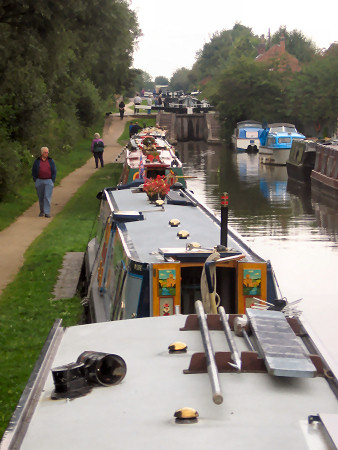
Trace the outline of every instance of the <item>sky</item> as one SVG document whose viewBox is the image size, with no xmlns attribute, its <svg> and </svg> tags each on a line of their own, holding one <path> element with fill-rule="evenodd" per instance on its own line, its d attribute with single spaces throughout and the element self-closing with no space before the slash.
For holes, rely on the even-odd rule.
<svg viewBox="0 0 338 450">
<path fill-rule="evenodd" d="M 134 67 L 149 73 L 153 79 L 161 75 L 169 79 L 176 70 L 182 67 L 190 69 L 195 62 L 196 52 L 203 49 L 204 44 L 210 41 L 215 32 L 232 29 L 236 22 L 251 28 L 253 33 L 260 36 L 263 34 L 267 37 L 269 30 L 272 36 L 281 26 L 285 26 L 288 32 L 295 30 L 301 31 L 305 37 L 312 40 L 318 48 L 328 48 L 333 42 L 338 41 L 338 29 L 337 25 L 338 5 L 337 0 L 323 0 L 319 2 L 300 0 L 285 0 L 278 2 L 273 2 L 257 0 L 203 0 L 130 0 L 130 8 L 136 12 L 143 35 L 139 40 L 138 46 L 134 54 Z"/>
</svg>

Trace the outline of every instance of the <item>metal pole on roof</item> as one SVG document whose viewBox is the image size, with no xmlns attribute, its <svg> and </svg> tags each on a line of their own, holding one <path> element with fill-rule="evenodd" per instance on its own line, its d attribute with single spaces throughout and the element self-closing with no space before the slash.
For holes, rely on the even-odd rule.
<svg viewBox="0 0 338 450">
<path fill-rule="evenodd" d="M 207 369 L 211 385 L 213 402 L 216 404 L 221 404 L 223 401 L 223 395 L 221 389 L 218 375 L 218 371 L 215 359 L 211 338 L 206 319 L 203 304 L 199 299 L 195 303 L 195 308 L 199 323 L 202 339 L 206 357 Z"/>
</svg>

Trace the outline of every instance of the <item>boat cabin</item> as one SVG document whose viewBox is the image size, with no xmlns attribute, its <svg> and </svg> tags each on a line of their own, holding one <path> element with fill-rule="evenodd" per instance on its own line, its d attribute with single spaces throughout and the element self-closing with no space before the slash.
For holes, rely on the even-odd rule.
<svg viewBox="0 0 338 450">
<path fill-rule="evenodd" d="M 305 139 L 305 136 L 297 131 L 295 125 L 286 123 L 275 123 L 267 125 L 268 126 L 261 135 L 261 145 L 270 148 L 285 148 L 290 149 L 292 145 L 293 139 Z"/>
<path fill-rule="evenodd" d="M 244 313 L 247 307 L 256 302 L 264 301 L 275 302 L 278 297 L 273 271 L 269 263 L 256 255 L 236 233 L 229 226 L 226 233 L 221 221 L 186 189 L 176 186 L 167 193 L 165 202 L 151 203 L 141 187 L 118 186 L 112 189 L 105 189 L 101 196 L 101 206 L 97 236 L 89 243 L 86 258 L 88 321 L 101 321 L 153 316 L 171 315 L 178 311 L 183 314 L 193 313 L 195 301 L 204 298 L 209 302 L 211 296 L 230 313 Z"/>
</svg>

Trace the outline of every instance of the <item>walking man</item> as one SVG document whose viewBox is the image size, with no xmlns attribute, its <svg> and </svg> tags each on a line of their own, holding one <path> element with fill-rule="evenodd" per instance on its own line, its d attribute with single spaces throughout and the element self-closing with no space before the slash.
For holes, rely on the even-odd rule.
<svg viewBox="0 0 338 450">
<path fill-rule="evenodd" d="M 41 147 L 41 156 L 36 159 L 33 164 L 32 169 L 32 174 L 36 189 L 39 201 L 40 211 L 39 217 L 45 217 L 50 218 L 50 211 L 52 194 L 55 181 L 56 177 L 56 167 L 53 159 L 49 157 L 49 149 L 46 147 Z"/>
<path fill-rule="evenodd" d="M 97 169 L 98 167 L 98 163 L 100 160 L 101 168 L 104 167 L 103 155 L 104 149 L 104 143 L 102 139 L 100 138 L 100 134 L 95 132 L 94 137 L 94 138 L 91 144 L 91 150 L 93 154 L 95 161 L 95 165 Z"/>
</svg>

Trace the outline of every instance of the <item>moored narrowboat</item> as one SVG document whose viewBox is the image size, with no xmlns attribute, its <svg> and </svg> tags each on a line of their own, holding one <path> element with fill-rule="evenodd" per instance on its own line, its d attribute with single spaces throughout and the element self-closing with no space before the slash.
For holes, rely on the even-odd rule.
<svg viewBox="0 0 338 450">
<path fill-rule="evenodd" d="M 328 141 L 327 143 L 319 142 L 316 143 L 316 155 L 315 164 L 311 174 L 311 190 L 315 192 L 318 195 L 330 198 L 335 201 L 338 201 L 338 141 Z"/>
<path fill-rule="evenodd" d="M 220 220 L 180 184 L 175 184 L 168 193 L 164 202 L 150 202 L 142 187 L 137 187 L 133 181 L 132 185 L 121 185 L 116 188 L 106 189 L 101 193 L 101 206 L 97 236 L 89 243 L 86 255 L 86 299 L 88 320 L 94 322 L 174 314 L 176 310 L 188 315 L 194 308 L 194 301 L 199 299 L 218 298 L 229 313 L 243 313 L 253 302 L 262 300 L 281 305 L 277 290 L 275 278 L 270 263 L 259 257 L 234 230 L 226 226 L 226 219 Z"/>
<path fill-rule="evenodd" d="M 260 138 L 261 145 L 259 151 L 259 159 L 262 164 L 273 165 L 285 165 L 290 153 L 290 151 L 293 141 L 297 139 L 305 139 L 305 136 L 297 131 L 295 125 L 287 123 L 274 123 L 268 125 L 268 127 L 261 133 Z"/>
<path fill-rule="evenodd" d="M 316 145 L 314 141 L 305 139 L 306 140 L 295 140 L 293 141 L 288 160 L 286 161 L 286 165 L 288 177 L 296 181 L 304 183 L 310 183 L 310 176 L 315 164 L 316 151 L 315 146 Z"/>
<path fill-rule="evenodd" d="M 174 184 L 177 181 L 181 182 L 185 187 L 186 185 L 182 164 L 177 155 L 173 146 L 169 144 L 165 136 L 166 132 L 160 128 L 154 127 L 149 127 L 142 130 L 138 133 L 133 135 L 124 149 L 125 157 L 122 173 L 120 179 L 120 184 L 126 184 L 141 178 L 155 178 L 159 175 L 167 178 L 170 184 Z"/>
</svg>

